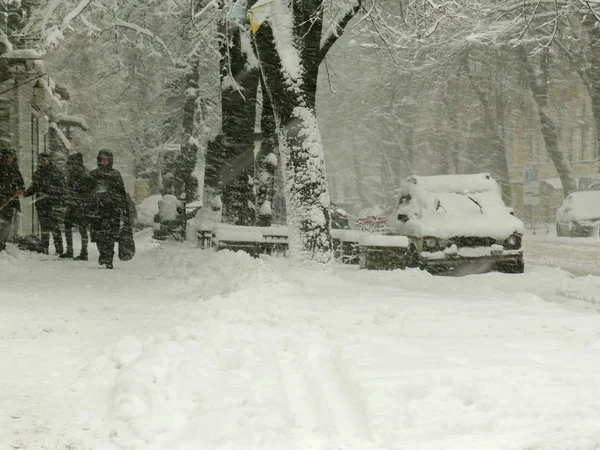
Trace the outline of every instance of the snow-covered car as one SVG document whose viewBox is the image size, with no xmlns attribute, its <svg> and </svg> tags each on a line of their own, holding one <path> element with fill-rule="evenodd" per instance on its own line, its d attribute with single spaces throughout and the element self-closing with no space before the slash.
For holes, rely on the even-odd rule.
<svg viewBox="0 0 600 450">
<path fill-rule="evenodd" d="M 600 228 L 600 191 L 595 190 L 593 191 L 585 191 L 575 192 L 569 195 L 557 211 L 556 220 L 556 231 L 558 236 L 583 237 L 598 237 Z"/>
<path fill-rule="evenodd" d="M 488 173 L 481 174 L 437 176 L 409 176 L 402 185 L 396 205 L 387 222 L 387 233 L 409 237 L 409 245 L 407 267 L 422 267 L 432 271 L 448 271 L 466 263 L 475 263 L 501 272 L 522 273 L 524 269 L 522 244 L 523 222 L 514 216 L 503 202 L 499 185 Z"/>
</svg>

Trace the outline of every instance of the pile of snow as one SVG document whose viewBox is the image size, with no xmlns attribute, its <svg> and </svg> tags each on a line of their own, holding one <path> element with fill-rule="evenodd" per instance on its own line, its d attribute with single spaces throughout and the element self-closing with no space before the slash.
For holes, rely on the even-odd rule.
<svg viewBox="0 0 600 450">
<path fill-rule="evenodd" d="M 135 450 L 338 448 L 360 450 L 391 448 L 422 449 L 510 448 L 591 449 L 600 442 L 597 420 L 600 379 L 600 317 L 596 309 L 600 295 L 600 277 L 575 278 L 559 269 L 528 267 L 524 275 L 489 274 L 459 278 L 434 276 L 419 270 L 369 271 L 333 264 L 315 272 L 291 268 L 285 259 L 270 258 L 254 259 L 243 253 L 203 251 L 189 245 L 155 244 L 147 231 L 137 235 L 138 253 L 132 261 L 108 272 L 94 263 L 53 260 L 14 249 L 0 253 L 0 357 L 4 393 L 0 408 L 0 448 Z"/>
<path fill-rule="evenodd" d="M 145 226 L 152 227 L 154 222 L 154 216 L 158 213 L 159 209 L 159 203 L 162 197 L 162 196 L 158 194 L 149 197 L 143 200 L 140 204 L 136 206 L 137 216 L 136 223 Z"/>
</svg>

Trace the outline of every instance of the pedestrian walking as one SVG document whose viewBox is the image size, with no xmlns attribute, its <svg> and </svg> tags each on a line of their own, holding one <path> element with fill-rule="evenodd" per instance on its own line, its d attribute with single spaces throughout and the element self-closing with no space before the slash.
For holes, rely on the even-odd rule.
<svg viewBox="0 0 600 450">
<path fill-rule="evenodd" d="M 73 258 L 74 256 L 72 227 L 77 226 L 81 237 L 81 252 L 74 260 L 88 261 L 88 245 L 89 211 L 91 198 L 92 184 L 92 180 L 83 163 L 83 154 L 76 152 L 68 156 L 67 163 L 67 180 L 66 203 L 66 210 L 64 224 L 65 231 L 66 249 L 65 253 L 60 255 L 61 258 Z"/>
<path fill-rule="evenodd" d="M 121 221 L 129 222 L 129 209 L 126 192 L 120 172 L 113 168 L 113 154 L 108 150 L 101 150 L 97 157 L 97 168 L 90 172 L 92 190 L 90 214 L 90 220 L 92 241 L 96 243 L 100 254 L 98 264 L 105 265 L 107 269 L 113 269 L 114 245 L 118 241 L 121 228 Z"/>
<path fill-rule="evenodd" d="M 18 167 L 16 156 L 14 151 L 3 147 L 0 151 L 0 252 L 6 248 L 6 242 L 10 236 L 10 232 L 15 213 L 20 211 L 20 204 L 19 197 L 23 195 L 25 188 L 23 178 Z"/>
<path fill-rule="evenodd" d="M 38 157 L 38 169 L 34 172 L 32 182 L 30 186 L 25 192 L 25 197 L 35 195 L 35 205 L 41 230 L 42 250 L 45 255 L 49 253 L 50 234 L 52 234 L 55 250 L 58 255 L 63 254 L 63 242 L 60 227 L 60 219 L 61 209 L 64 205 L 66 189 L 66 181 L 64 173 L 55 166 L 49 154 L 45 153 L 40 153 Z"/>
</svg>

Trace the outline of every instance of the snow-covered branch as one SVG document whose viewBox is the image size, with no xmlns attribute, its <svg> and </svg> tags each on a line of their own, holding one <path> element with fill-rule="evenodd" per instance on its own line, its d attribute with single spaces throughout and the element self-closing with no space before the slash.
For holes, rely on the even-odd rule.
<svg viewBox="0 0 600 450">
<path fill-rule="evenodd" d="M 330 27 L 321 45 L 320 56 L 321 61 L 324 59 L 331 48 L 343 33 L 348 24 L 361 8 L 362 4 L 362 0 L 356 0 L 353 4 L 347 5 L 347 9 L 342 12 L 341 16 L 334 21 Z"/>
<path fill-rule="evenodd" d="M 169 49 L 165 43 L 161 38 L 150 31 L 136 24 L 135 24 L 118 19 L 115 22 L 115 26 L 129 29 L 134 31 L 138 34 L 146 36 L 155 41 L 162 46 L 165 51 L 172 62 L 175 63 L 175 61 L 173 58 Z"/>
</svg>

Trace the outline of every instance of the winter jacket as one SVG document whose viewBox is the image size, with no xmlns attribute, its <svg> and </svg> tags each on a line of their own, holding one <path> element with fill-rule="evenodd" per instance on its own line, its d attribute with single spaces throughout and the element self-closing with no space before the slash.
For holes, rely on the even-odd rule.
<svg viewBox="0 0 600 450">
<path fill-rule="evenodd" d="M 99 239 L 108 240 L 117 240 L 120 227 L 120 220 L 128 218 L 129 210 L 127 196 L 121 175 L 118 170 L 112 168 L 112 153 L 105 151 L 101 151 L 98 156 L 99 161 L 102 154 L 109 155 L 111 162 L 109 166 L 100 166 L 96 169 L 90 172 L 91 186 L 90 224 L 92 229 L 92 239 L 95 241 Z"/>
<path fill-rule="evenodd" d="M 93 186 L 93 182 L 83 163 L 83 156 L 79 153 L 74 153 L 68 157 L 67 164 L 67 182 L 66 205 L 71 214 L 80 215 L 87 215 L 90 205 Z"/>
<path fill-rule="evenodd" d="M 25 193 L 25 196 L 37 195 L 35 206 L 38 212 L 44 210 L 63 206 L 66 193 L 66 178 L 64 173 L 56 167 L 52 162 L 47 165 L 40 164 L 38 169 L 33 175 L 32 183 Z"/>
<path fill-rule="evenodd" d="M 0 210 L 0 216 L 7 219 L 11 219 L 15 211 L 20 211 L 20 203 L 18 199 L 9 200 L 19 191 L 25 191 L 24 181 L 16 162 L 8 163 L 9 158 L 14 156 L 13 152 L 6 150 L 0 151 L 0 208 L 6 201 L 10 201 Z"/>
</svg>

